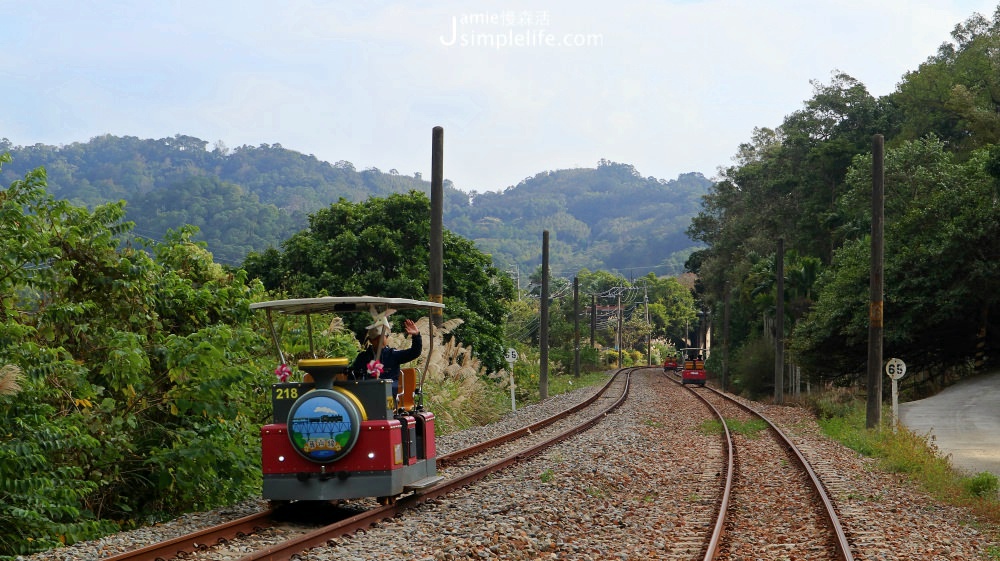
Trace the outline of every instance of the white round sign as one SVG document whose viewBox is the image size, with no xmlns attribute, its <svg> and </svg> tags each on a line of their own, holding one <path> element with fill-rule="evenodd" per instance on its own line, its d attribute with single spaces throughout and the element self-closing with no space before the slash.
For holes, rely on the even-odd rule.
<svg viewBox="0 0 1000 561">
<path fill-rule="evenodd" d="M 887 363 L 885 367 L 886 372 L 889 377 L 894 380 L 899 380 L 905 375 L 906 369 L 906 365 L 901 359 L 895 358 L 891 358 Z"/>
<path fill-rule="evenodd" d="M 507 362 L 512 362 L 510 363 L 516 362 L 518 358 L 518 354 L 515 348 L 508 348 L 505 354 L 505 358 Z"/>
</svg>

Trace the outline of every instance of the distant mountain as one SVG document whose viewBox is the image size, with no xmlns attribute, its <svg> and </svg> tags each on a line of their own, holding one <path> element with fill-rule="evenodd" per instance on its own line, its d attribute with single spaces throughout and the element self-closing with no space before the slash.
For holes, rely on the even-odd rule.
<svg viewBox="0 0 1000 561">
<path fill-rule="evenodd" d="M 184 135 L 154 140 L 107 135 L 64 146 L 14 146 L 6 139 L 0 140 L 0 152 L 10 152 L 14 161 L 0 169 L 0 186 L 4 188 L 39 166 L 46 169 L 50 194 L 89 207 L 123 198 L 127 203 L 128 219 L 136 222 L 135 234 L 161 240 L 167 229 L 191 223 L 201 228 L 201 236 L 220 263 L 239 265 L 247 253 L 278 246 L 294 233 L 308 226 L 308 214 L 342 198 L 354 202 L 413 190 L 429 193 L 431 185 L 418 173 L 408 177 L 374 168 L 357 171 L 349 161 L 330 163 L 284 148 L 279 144 L 229 148 Z M 581 268 L 611 270 L 640 277 L 653 270 L 660 275 L 681 273 L 684 260 L 696 246 L 684 233 L 712 182 L 700 174 L 690 173 L 669 181 L 641 176 L 632 166 L 603 160 L 596 167 L 543 172 L 499 193 L 464 193 L 445 180 L 444 227 L 472 240 L 502 268 L 518 268 L 527 275 L 541 265 L 542 230 L 550 232 L 550 266 L 555 274 L 569 275 Z"/>
<path fill-rule="evenodd" d="M 485 252 L 493 254 L 494 260 L 501 267 L 518 266 L 533 271 L 541 263 L 542 231 L 548 229 L 550 242 L 550 266 L 556 274 L 570 274 L 582 268 L 620 271 L 627 276 L 641 276 L 653 271 L 659 274 L 679 274 L 688 255 L 697 247 L 685 233 L 692 217 L 701 210 L 700 199 L 713 183 L 698 173 L 683 174 L 676 180 L 667 181 L 650 177 L 644 178 L 630 165 L 601 160 L 597 167 L 542 172 L 501 193 L 491 192 L 476 195 L 469 205 L 446 207 L 446 226 L 454 232 L 473 240 Z"/>
</svg>

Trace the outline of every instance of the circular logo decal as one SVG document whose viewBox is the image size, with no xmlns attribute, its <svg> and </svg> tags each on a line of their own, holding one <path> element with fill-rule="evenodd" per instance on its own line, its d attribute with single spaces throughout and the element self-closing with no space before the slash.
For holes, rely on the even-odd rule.
<svg viewBox="0 0 1000 561">
<path fill-rule="evenodd" d="M 351 402 L 350 398 L 339 392 L 327 389 L 320 389 L 308 392 L 300 397 L 290 409 L 287 423 L 289 437 L 293 446 L 303 457 L 314 462 L 325 463 L 335 461 L 348 453 L 355 443 L 360 430 L 360 416 L 356 406 Z"/>
</svg>

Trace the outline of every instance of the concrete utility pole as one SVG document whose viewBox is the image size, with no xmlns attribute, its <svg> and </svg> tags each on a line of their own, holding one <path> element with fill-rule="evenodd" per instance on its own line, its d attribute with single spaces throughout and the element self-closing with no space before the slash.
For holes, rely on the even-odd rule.
<svg viewBox="0 0 1000 561">
<path fill-rule="evenodd" d="M 428 297 L 431 302 L 443 303 L 443 293 L 443 127 L 437 126 L 432 129 L 431 203 L 430 257 Z M 432 323 L 436 327 L 441 327 L 443 321 L 442 310 L 438 308 L 432 308 L 430 314 Z"/>
<path fill-rule="evenodd" d="M 872 152 L 873 158 L 872 183 L 871 265 L 868 354 L 867 371 L 867 397 L 866 428 L 871 429 L 877 428 L 881 424 L 882 382 L 881 378 L 883 343 L 883 293 L 884 213 L 884 135 L 877 134 L 873 136 Z"/>
<path fill-rule="evenodd" d="M 543 233 L 542 262 L 541 310 L 540 329 L 540 360 L 539 389 L 540 399 L 545 400 L 547 396 L 548 354 L 549 296 L 549 233 L 546 229 Z"/>
<path fill-rule="evenodd" d="M 574 306 L 574 337 L 575 341 L 574 362 L 574 376 L 578 378 L 580 375 L 580 337 L 579 318 L 580 314 L 579 299 L 579 282 L 578 277 L 574 277 L 574 291 L 573 296 Z"/>
<path fill-rule="evenodd" d="M 596 301 L 597 295 L 592 293 L 591 311 L 590 334 L 590 347 L 595 348 L 596 338 L 597 310 Z"/>
<path fill-rule="evenodd" d="M 648 292 L 646 287 L 644 286 L 645 317 L 647 329 L 647 366 L 652 366 L 651 357 L 651 335 L 649 331 L 650 317 L 649 319 L 648 296 Z"/>
<path fill-rule="evenodd" d="M 623 339 L 622 335 L 623 323 L 621 299 L 621 293 L 620 291 L 617 297 L 618 323 L 617 335 L 618 359 L 619 357 L 618 364 L 619 368 L 623 367 Z"/>
<path fill-rule="evenodd" d="M 783 327 L 784 313 L 784 262 L 783 258 L 784 252 L 784 239 L 779 237 L 776 258 L 776 303 L 775 336 L 774 403 L 783 404 L 783 383 L 784 347 Z"/>
<path fill-rule="evenodd" d="M 726 381 L 728 377 L 729 353 L 729 325 L 730 303 L 730 292 L 729 283 L 726 282 L 725 287 L 723 324 L 723 356 L 721 389 L 726 392 Z"/>
</svg>

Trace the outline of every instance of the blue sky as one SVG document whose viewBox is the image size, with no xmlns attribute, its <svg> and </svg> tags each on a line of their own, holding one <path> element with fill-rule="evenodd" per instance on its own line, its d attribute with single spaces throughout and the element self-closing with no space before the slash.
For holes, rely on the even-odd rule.
<svg viewBox="0 0 1000 561">
<path fill-rule="evenodd" d="M 726 166 L 756 126 L 774 127 L 812 95 L 811 79 L 828 84 L 835 69 L 861 80 L 875 96 L 891 93 L 906 71 L 914 70 L 949 39 L 952 28 L 976 12 L 991 18 L 998 0 L 756 0 L 469 2 L 193 0 L 0 0 L 0 136 L 16 145 L 81 143 L 101 134 L 155 138 L 184 134 L 231 147 L 274 143 L 332 162 L 348 160 L 358 167 L 430 175 L 430 132 L 436 124 L 445 127 L 444 176 L 465 192 L 503 189 L 544 170 L 595 166 L 601 158 L 632 164 L 645 176 L 669 179 L 694 170 L 712 178 L 719 166 Z"/>
</svg>

